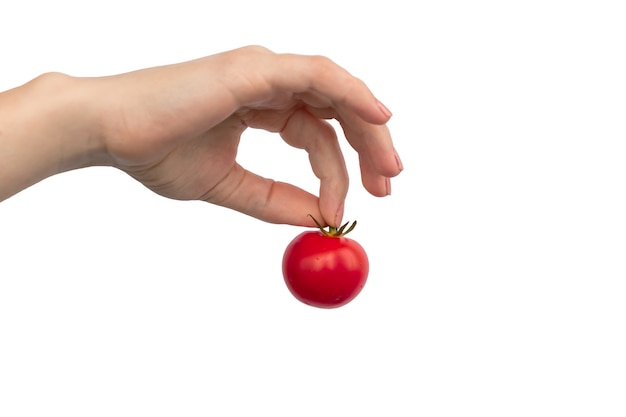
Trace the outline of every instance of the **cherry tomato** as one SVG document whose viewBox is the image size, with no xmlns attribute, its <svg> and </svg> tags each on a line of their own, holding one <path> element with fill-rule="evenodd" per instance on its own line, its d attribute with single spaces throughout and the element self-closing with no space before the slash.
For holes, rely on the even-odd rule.
<svg viewBox="0 0 626 417">
<path fill-rule="evenodd" d="M 369 261 L 366 253 L 359 243 L 344 236 L 355 227 L 356 222 L 344 233 L 347 223 L 338 229 L 330 227 L 328 231 L 324 230 L 314 218 L 320 230 L 303 232 L 299 235 L 288 245 L 283 256 L 282 269 L 285 282 L 288 288 L 295 298 L 308 305 L 321 308 L 334 308 L 342 306 L 350 302 L 360 293 L 366 282 L 369 270 Z"/>
</svg>

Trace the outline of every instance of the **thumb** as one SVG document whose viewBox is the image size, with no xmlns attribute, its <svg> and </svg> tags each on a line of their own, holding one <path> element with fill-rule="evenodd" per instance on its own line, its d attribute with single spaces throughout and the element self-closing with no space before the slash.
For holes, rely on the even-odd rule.
<svg viewBox="0 0 626 417">
<path fill-rule="evenodd" d="M 266 222 L 278 224 L 287 224 L 296 226 L 315 227 L 315 223 L 309 215 L 313 216 L 322 223 L 327 224 L 321 212 L 318 197 L 294 185 L 265 178 L 246 170 L 237 164 L 226 177 L 215 187 L 208 202 L 235 210 Z"/>
</svg>

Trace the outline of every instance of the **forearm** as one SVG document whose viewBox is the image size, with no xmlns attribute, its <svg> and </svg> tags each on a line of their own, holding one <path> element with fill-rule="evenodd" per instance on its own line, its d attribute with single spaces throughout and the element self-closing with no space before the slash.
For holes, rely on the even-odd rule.
<svg viewBox="0 0 626 417">
<path fill-rule="evenodd" d="M 106 156 L 98 128 L 98 116 L 93 96 L 90 90 L 89 81 L 78 79 L 55 73 L 43 75 L 24 85 L 0 94 L 0 201 L 6 199 L 20 191 L 50 176 L 66 171 L 92 165 L 106 165 Z"/>
</svg>

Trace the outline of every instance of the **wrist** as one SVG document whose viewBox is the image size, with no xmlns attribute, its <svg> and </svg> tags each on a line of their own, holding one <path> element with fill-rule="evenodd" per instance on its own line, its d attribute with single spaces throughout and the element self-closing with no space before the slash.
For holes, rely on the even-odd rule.
<svg viewBox="0 0 626 417">
<path fill-rule="evenodd" d="M 19 87 L 0 94 L 0 201 L 48 177 L 62 172 L 93 165 L 103 165 L 107 164 L 106 155 L 99 131 L 98 115 L 95 107 L 97 102 L 90 90 L 88 79 L 79 79 L 58 73 L 47 73 Z"/>
<path fill-rule="evenodd" d="M 37 111 L 30 116 L 37 121 L 41 120 L 41 125 L 48 133 L 47 143 L 50 148 L 51 156 L 56 160 L 56 167 L 51 171 L 52 175 L 66 171 L 97 165 L 108 165 L 108 158 L 102 136 L 101 121 L 101 115 L 98 106 L 98 94 L 95 89 L 93 79 L 87 78 L 77 78 L 59 73 L 48 73 L 41 76 L 36 80 L 40 85 L 33 88 L 33 94 L 38 97 Z M 47 132 L 33 132 L 35 137 L 44 137 Z"/>
</svg>

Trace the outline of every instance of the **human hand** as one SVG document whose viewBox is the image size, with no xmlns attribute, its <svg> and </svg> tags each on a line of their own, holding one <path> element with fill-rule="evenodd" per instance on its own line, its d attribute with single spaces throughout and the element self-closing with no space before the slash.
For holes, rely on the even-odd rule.
<svg viewBox="0 0 626 417">
<path fill-rule="evenodd" d="M 402 166 L 385 124 L 391 115 L 363 83 L 326 58 L 274 53 L 262 47 L 246 47 L 193 61 L 90 80 L 99 90 L 98 96 L 105 147 L 113 165 L 129 174 L 157 193 L 173 199 L 205 201 L 234 209 L 268 222 L 312 226 L 311 214 L 330 225 L 337 226 L 341 223 L 348 186 L 348 174 L 335 131 L 325 118 L 338 120 L 349 143 L 358 152 L 363 186 L 376 197 L 390 194 L 390 178 L 400 173 Z M 246 170 L 235 161 L 241 134 L 249 127 L 278 132 L 287 144 L 307 150 L 313 171 L 320 180 L 319 198 L 293 185 L 266 179 Z"/>
</svg>

